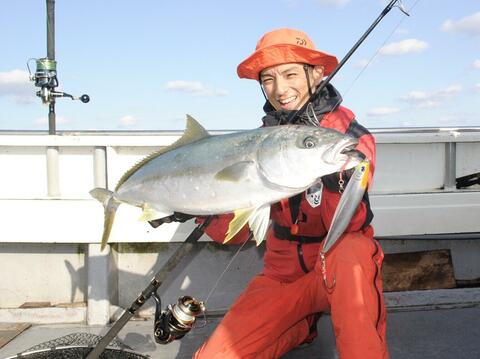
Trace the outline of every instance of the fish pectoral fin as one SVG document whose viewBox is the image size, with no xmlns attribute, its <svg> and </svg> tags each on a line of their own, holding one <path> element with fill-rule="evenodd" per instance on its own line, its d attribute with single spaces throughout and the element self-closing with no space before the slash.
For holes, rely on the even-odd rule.
<svg viewBox="0 0 480 359">
<path fill-rule="evenodd" d="M 242 161 L 226 167 L 220 171 L 215 174 L 215 179 L 218 180 L 223 181 L 238 182 L 248 177 L 251 169 L 254 165 L 254 161 Z"/>
<path fill-rule="evenodd" d="M 261 207 L 260 207 L 253 213 L 248 222 L 251 231 L 253 232 L 257 247 L 259 246 L 265 238 L 270 222 L 270 206 L 271 205 L 267 204 Z"/>
<path fill-rule="evenodd" d="M 242 209 L 234 211 L 234 218 L 230 221 L 225 240 L 223 242 L 224 244 L 231 240 L 244 226 L 248 222 L 250 217 L 251 217 L 255 210 L 253 207 L 249 209 Z"/>
<path fill-rule="evenodd" d="M 229 224 L 227 235 L 223 243 L 227 243 L 229 241 L 248 223 L 251 231 L 253 232 L 257 247 L 265 238 L 270 222 L 270 205 L 267 204 L 260 207 L 247 209 L 237 210 L 234 213 L 234 217 Z"/>
<path fill-rule="evenodd" d="M 147 203 L 142 206 L 143 210 L 142 214 L 139 219 L 139 220 L 144 221 L 151 221 L 153 220 L 162 218 L 167 217 L 173 214 L 173 212 L 159 210 L 151 206 L 151 205 Z"/>
</svg>

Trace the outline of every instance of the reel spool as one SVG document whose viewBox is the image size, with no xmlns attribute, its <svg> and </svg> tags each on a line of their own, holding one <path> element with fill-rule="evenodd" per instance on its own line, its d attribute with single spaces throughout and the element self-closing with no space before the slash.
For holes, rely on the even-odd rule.
<svg viewBox="0 0 480 359">
<path fill-rule="evenodd" d="M 155 316 L 154 331 L 154 336 L 157 343 L 162 344 L 167 344 L 175 340 L 180 339 L 192 329 L 198 316 L 202 315 L 205 311 L 205 307 L 203 303 L 189 296 L 181 296 L 174 305 L 170 305 L 158 316 L 158 309 Z M 154 298 L 157 303 L 157 309 L 159 308 L 160 302 L 159 297 L 154 295 Z"/>
</svg>

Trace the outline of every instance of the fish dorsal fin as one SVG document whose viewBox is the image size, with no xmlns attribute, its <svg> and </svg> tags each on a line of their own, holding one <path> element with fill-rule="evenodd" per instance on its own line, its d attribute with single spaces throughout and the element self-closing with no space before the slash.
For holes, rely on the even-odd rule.
<svg viewBox="0 0 480 359">
<path fill-rule="evenodd" d="M 180 146 L 190 143 L 192 143 L 204 138 L 211 136 L 205 128 L 197 121 L 191 116 L 187 114 L 187 119 L 186 128 L 183 135 L 175 144 L 181 142 Z"/>
<path fill-rule="evenodd" d="M 202 139 L 211 136 L 191 115 L 187 115 L 187 119 L 186 128 L 181 138 L 180 138 L 175 142 L 171 145 L 163 148 L 149 155 L 137 163 L 131 168 L 121 177 L 116 186 L 115 191 L 125 182 L 140 168 L 150 161 L 167 152 L 180 147 L 188 144 L 193 143 Z"/>
</svg>

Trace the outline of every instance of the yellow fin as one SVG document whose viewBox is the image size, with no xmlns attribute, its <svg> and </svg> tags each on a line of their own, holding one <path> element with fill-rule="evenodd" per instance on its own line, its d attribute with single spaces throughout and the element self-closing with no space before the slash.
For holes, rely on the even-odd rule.
<svg viewBox="0 0 480 359">
<path fill-rule="evenodd" d="M 187 122 L 185 131 L 181 138 L 171 145 L 163 148 L 149 155 L 136 164 L 126 172 L 120 179 L 115 188 L 116 192 L 122 184 L 126 181 L 140 168 L 150 161 L 167 152 L 180 147 L 197 141 L 210 136 L 210 135 L 194 118 L 187 114 Z"/>
<path fill-rule="evenodd" d="M 223 243 L 226 243 L 232 239 L 243 227 L 249 220 L 249 219 L 255 210 L 255 209 L 251 208 L 249 209 L 243 209 L 234 211 L 234 217 L 229 224 L 229 229 L 228 227 L 227 235 Z"/>
<path fill-rule="evenodd" d="M 108 241 L 109 236 L 111 232 L 117 208 L 120 204 L 120 202 L 114 199 L 113 192 L 103 188 L 95 188 L 88 193 L 92 194 L 90 195 L 102 203 L 104 207 L 104 229 L 101 242 L 101 250 L 103 251 Z"/>
<path fill-rule="evenodd" d="M 116 212 L 117 209 L 120 203 L 115 201 L 113 197 L 110 197 L 107 202 L 104 209 L 104 231 L 102 236 L 101 247 L 101 252 L 104 249 L 108 241 L 109 236 L 112 228 Z"/>
<path fill-rule="evenodd" d="M 169 212 L 163 212 L 156 209 L 147 203 L 143 205 L 143 212 L 139 219 L 139 220 L 144 221 L 151 221 L 157 219 L 163 218 L 169 216 L 173 214 L 173 212 L 167 213 Z"/>
<path fill-rule="evenodd" d="M 270 206 L 271 205 L 267 204 L 263 206 L 255 210 L 255 211 L 250 218 L 248 223 L 251 231 L 253 232 L 257 247 L 259 246 L 265 238 L 270 222 Z"/>
</svg>

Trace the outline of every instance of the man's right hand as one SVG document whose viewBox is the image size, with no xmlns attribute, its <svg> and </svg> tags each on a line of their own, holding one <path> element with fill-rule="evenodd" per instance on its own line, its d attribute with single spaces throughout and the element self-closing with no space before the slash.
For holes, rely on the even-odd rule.
<svg viewBox="0 0 480 359">
<path fill-rule="evenodd" d="M 180 222 L 182 223 L 195 217 L 195 216 L 179 212 L 175 212 L 170 216 L 164 217 L 162 218 L 149 221 L 147 222 L 154 228 L 158 228 L 161 224 L 166 223 L 176 222 Z"/>
</svg>

